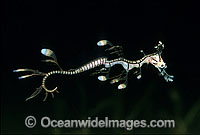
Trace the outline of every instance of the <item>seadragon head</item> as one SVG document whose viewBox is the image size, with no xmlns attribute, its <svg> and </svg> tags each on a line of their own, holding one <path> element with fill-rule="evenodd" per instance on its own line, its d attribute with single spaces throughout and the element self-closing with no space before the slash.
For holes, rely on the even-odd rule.
<svg viewBox="0 0 200 135">
<path fill-rule="evenodd" d="M 159 70 L 160 74 L 165 77 L 164 78 L 168 83 L 168 81 L 172 82 L 174 77 L 175 76 L 169 75 L 167 74 L 165 70 L 167 67 L 166 63 L 164 62 L 161 56 L 162 50 L 164 49 L 164 45 L 160 40 L 158 45 L 154 47 L 157 51 L 158 52 L 151 54 L 153 55 L 150 55 L 149 59 L 149 63 L 150 63 Z"/>
<path fill-rule="evenodd" d="M 168 66 L 166 64 L 161 57 L 157 54 L 156 54 L 152 56 L 150 56 L 149 62 L 154 66 L 157 68 L 165 68 Z"/>
</svg>

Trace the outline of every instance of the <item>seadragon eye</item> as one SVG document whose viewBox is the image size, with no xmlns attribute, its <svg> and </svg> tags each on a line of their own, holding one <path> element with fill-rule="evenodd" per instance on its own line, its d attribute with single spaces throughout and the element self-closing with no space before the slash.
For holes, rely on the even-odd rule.
<svg viewBox="0 0 200 135">
<path fill-rule="evenodd" d="M 164 68 L 165 66 L 165 64 L 161 64 L 161 68 Z"/>
<path fill-rule="evenodd" d="M 152 63 L 155 64 L 157 64 L 157 61 L 154 59 L 152 59 Z"/>
</svg>

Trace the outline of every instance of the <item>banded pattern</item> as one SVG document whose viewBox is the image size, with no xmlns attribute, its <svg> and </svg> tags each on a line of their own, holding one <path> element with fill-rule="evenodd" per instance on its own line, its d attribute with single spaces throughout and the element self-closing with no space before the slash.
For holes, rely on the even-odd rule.
<svg viewBox="0 0 200 135">
<path fill-rule="evenodd" d="M 57 90 L 57 87 L 51 90 L 47 89 L 45 85 L 46 80 L 50 75 L 57 74 L 70 75 L 74 75 L 88 70 L 96 67 L 102 65 L 104 65 L 107 59 L 108 58 L 103 57 L 101 58 L 99 58 L 88 63 L 76 69 L 71 69 L 67 71 L 60 70 L 52 71 L 46 74 L 43 79 L 42 82 L 42 86 L 46 91 L 47 92 L 53 92 Z"/>
<path fill-rule="evenodd" d="M 52 71 L 46 74 L 46 75 L 43 79 L 42 84 L 44 85 L 46 80 L 50 75 L 55 74 L 59 74 L 72 75 L 80 73 L 94 68 L 98 66 L 103 65 L 106 63 L 107 58 L 103 57 L 101 58 L 99 58 L 88 63 L 76 69 L 71 69 L 67 71 L 58 70 L 54 71 Z"/>
<path fill-rule="evenodd" d="M 153 54 L 146 55 L 140 59 L 138 60 L 136 60 L 134 61 L 123 58 L 114 59 L 109 61 L 110 62 L 107 62 L 111 64 L 115 62 L 120 62 L 121 61 L 125 62 L 129 64 L 139 64 L 145 60 L 146 58 L 156 55 L 156 53 L 151 53 Z"/>
<path fill-rule="evenodd" d="M 151 53 L 153 54 L 146 55 L 140 59 L 135 61 L 129 61 L 130 64 L 138 64 L 144 61 L 146 58 L 156 55 L 156 53 Z"/>
<path fill-rule="evenodd" d="M 73 74 L 77 74 L 88 70 L 92 69 L 101 65 L 104 65 L 106 63 L 107 59 L 106 57 L 101 57 L 103 58 L 99 58 L 87 63 L 87 64 L 84 65 L 78 68 L 73 71 Z"/>
<path fill-rule="evenodd" d="M 58 70 L 52 71 L 48 73 L 47 73 L 45 77 L 47 78 L 49 76 L 53 74 L 59 74 L 72 75 L 76 74 L 92 69 L 101 65 L 104 65 L 106 62 L 107 58 L 103 57 L 101 58 L 99 58 L 92 61 L 76 69 L 71 69 L 67 71 Z"/>
</svg>

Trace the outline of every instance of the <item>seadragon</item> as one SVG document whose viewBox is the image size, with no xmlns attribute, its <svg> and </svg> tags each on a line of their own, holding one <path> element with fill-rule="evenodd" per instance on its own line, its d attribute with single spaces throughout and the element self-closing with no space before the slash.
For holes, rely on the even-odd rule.
<svg viewBox="0 0 200 135">
<path fill-rule="evenodd" d="M 98 80 L 102 81 L 111 80 L 110 84 L 119 83 L 118 88 L 119 89 L 124 89 L 127 87 L 128 81 L 128 75 L 129 71 L 136 67 L 137 71 L 138 72 L 134 72 L 139 80 L 141 77 L 141 68 L 143 64 L 151 64 L 156 68 L 157 68 L 160 73 L 161 76 L 163 76 L 166 82 L 172 82 L 174 77 L 174 76 L 168 74 L 165 70 L 167 67 L 166 63 L 163 60 L 161 56 L 162 50 L 164 49 L 164 45 L 160 40 L 158 44 L 158 45 L 155 46 L 156 51 L 153 53 L 146 55 L 142 49 L 141 51 L 144 55 L 141 59 L 133 61 L 126 59 L 123 56 L 123 50 L 122 46 L 114 46 L 110 41 L 106 40 L 101 40 L 96 44 L 99 46 L 107 46 L 108 48 L 104 50 L 108 52 L 111 54 L 115 54 L 119 57 L 118 58 L 109 60 L 108 57 L 101 57 L 87 63 L 86 64 L 75 69 L 63 70 L 58 63 L 55 53 L 52 50 L 48 49 L 42 49 L 41 52 L 44 55 L 50 58 L 42 61 L 47 62 L 53 63 L 58 66 L 59 70 L 54 70 L 46 73 L 44 72 L 40 72 L 39 70 L 27 69 L 28 68 L 22 69 L 17 69 L 12 71 L 15 72 L 31 72 L 31 74 L 25 75 L 18 77 L 18 79 L 22 79 L 27 78 L 33 76 L 43 76 L 43 78 L 41 84 L 31 96 L 26 99 L 26 101 L 35 97 L 43 90 L 45 91 L 45 96 L 43 101 L 47 100 L 48 94 L 51 94 L 53 98 L 55 92 L 59 93 L 57 86 L 53 89 L 48 89 L 45 84 L 48 77 L 55 74 L 70 75 L 74 75 L 93 69 L 97 67 L 101 67 L 101 69 L 96 71 L 94 74 L 102 74 L 98 76 Z M 110 75 L 111 66 L 112 67 L 117 64 L 121 65 L 124 69 L 120 74 L 112 77 Z"/>
</svg>

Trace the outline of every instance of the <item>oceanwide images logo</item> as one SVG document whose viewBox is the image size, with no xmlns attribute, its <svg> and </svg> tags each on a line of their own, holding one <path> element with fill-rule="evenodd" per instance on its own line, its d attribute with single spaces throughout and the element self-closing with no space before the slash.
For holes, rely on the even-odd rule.
<svg viewBox="0 0 200 135">
<path fill-rule="evenodd" d="M 41 127 L 46 128 L 50 128 L 48 127 L 55 128 L 124 128 L 127 130 L 131 130 L 134 128 L 174 128 L 175 126 L 175 121 L 173 120 L 152 120 L 149 122 L 148 122 L 145 120 L 113 120 L 106 117 L 104 119 L 100 119 L 97 117 L 96 116 L 93 120 L 91 117 L 87 117 L 89 118 L 85 120 L 60 120 L 50 119 L 50 118 L 46 116 L 41 118 L 40 123 Z M 36 118 L 33 116 L 27 116 L 25 120 L 25 125 L 29 128 L 33 128 L 36 124 Z"/>
</svg>

